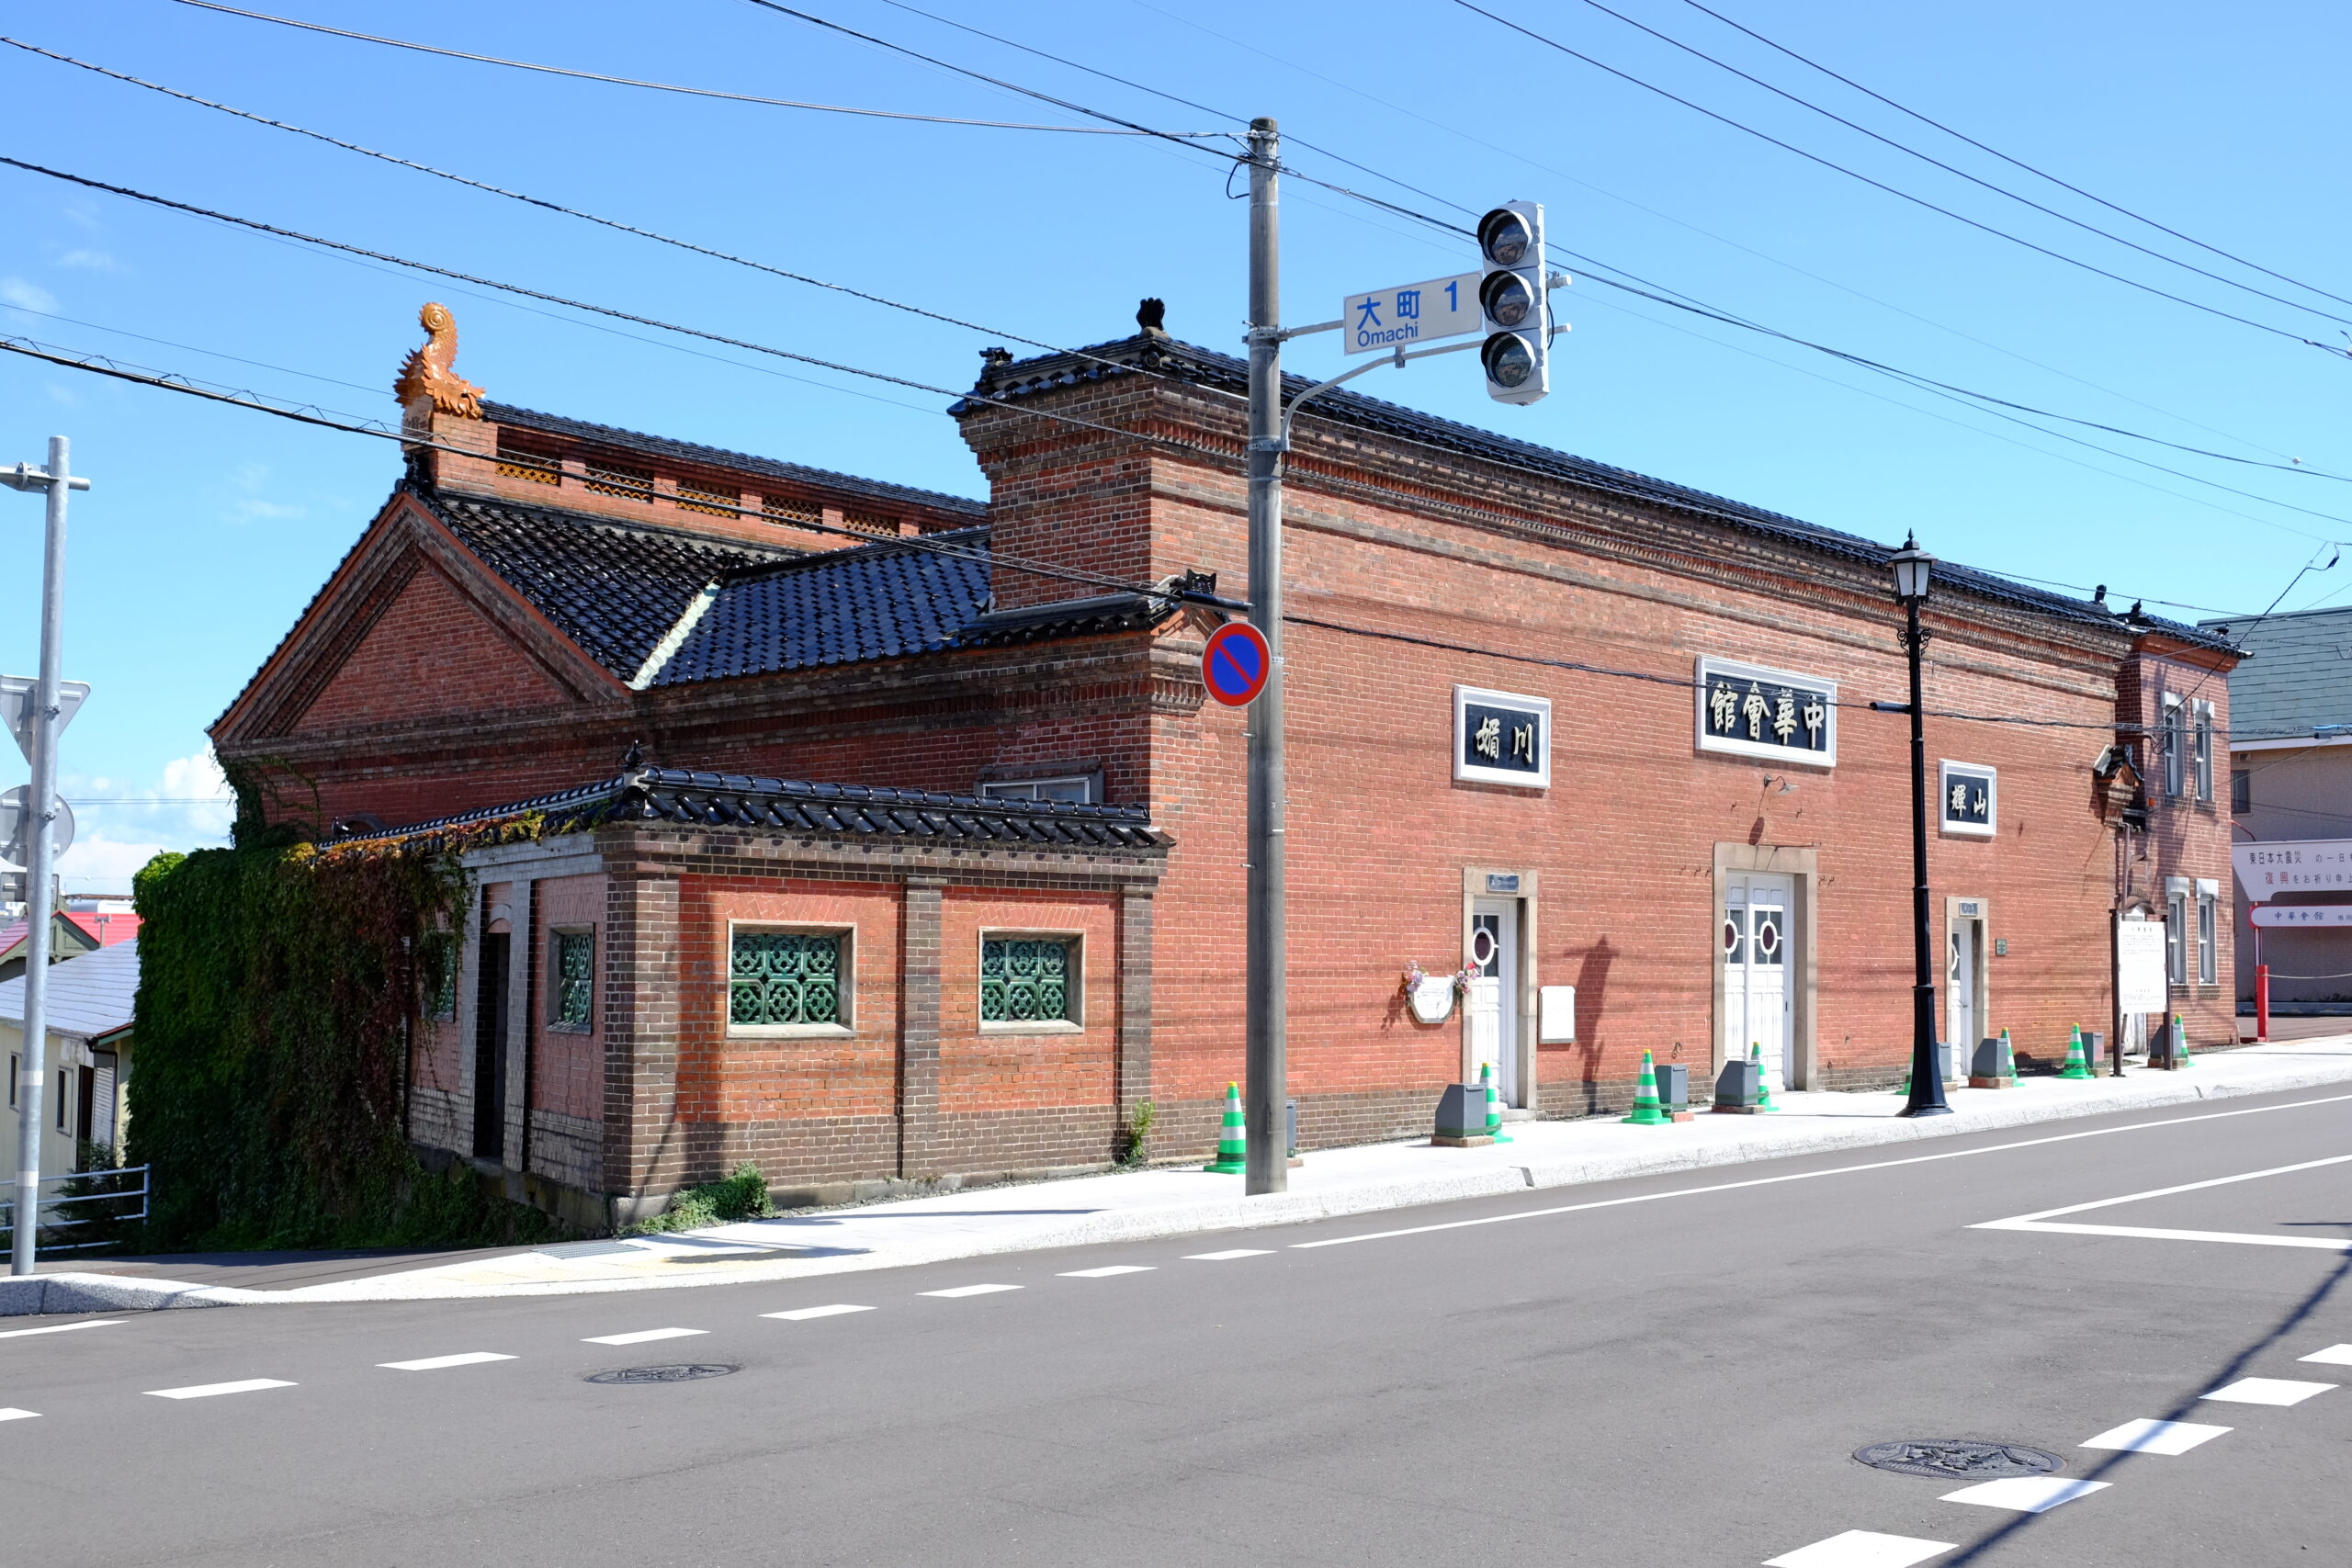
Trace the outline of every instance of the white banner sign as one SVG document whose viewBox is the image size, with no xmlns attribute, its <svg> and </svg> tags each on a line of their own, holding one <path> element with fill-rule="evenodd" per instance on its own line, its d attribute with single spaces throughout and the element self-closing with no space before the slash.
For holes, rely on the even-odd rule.
<svg viewBox="0 0 2352 1568">
<path fill-rule="evenodd" d="M 1348 355 L 1386 351 L 1437 339 L 1481 332 L 1484 323 L 1477 299 L 1481 274 L 1472 273 L 1346 297 L 1343 308 L 1345 351 Z"/>
<path fill-rule="evenodd" d="M 2117 1009 L 2126 1014 L 2168 1011 L 2165 964 L 2166 955 L 2165 927 L 2162 921 L 2132 919 L 2116 917 Z"/>
<path fill-rule="evenodd" d="M 2278 906 L 2264 905 L 2252 908 L 2250 913 L 2252 925 L 2264 928 L 2352 928 L 2352 905 Z"/>
<path fill-rule="evenodd" d="M 2233 870 L 2250 901 L 2264 902 L 2282 891 L 2352 891 L 2352 840 L 2310 840 L 2233 844 Z"/>
</svg>

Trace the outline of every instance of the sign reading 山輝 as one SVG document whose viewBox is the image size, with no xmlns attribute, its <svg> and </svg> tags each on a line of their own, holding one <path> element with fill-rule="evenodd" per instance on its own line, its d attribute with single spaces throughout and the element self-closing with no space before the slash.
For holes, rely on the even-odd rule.
<svg viewBox="0 0 2352 1568">
<path fill-rule="evenodd" d="M 1705 656 L 1697 660 L 1697 746 L 1701 751 L 1724 752 L 1804 766 L 1830 767 L 1836 763 L 1837 684 L 1832 680 Z"/>
</svg>

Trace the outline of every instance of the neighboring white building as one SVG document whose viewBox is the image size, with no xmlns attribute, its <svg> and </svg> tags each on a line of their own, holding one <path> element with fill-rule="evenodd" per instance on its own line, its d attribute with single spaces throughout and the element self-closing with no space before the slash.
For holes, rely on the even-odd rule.
<svg viewBox="0 0 2352 1568">
<path fill-rule="evenodd" d="M 138 943 L 135 939 L 63 960 L 50 966 L 47 991 L 47 1071 L 44 1084 L 42 1170 L 48 1176 L 80 1169 L 79 1149 L 83 1141 L 119 1147 L 125 1129 L 126 1086 L 131 1065 L 133 1003 L 139 982 Z M 0 1047 L 7 1055 L 8 1107 L 0 1138 L 13 1172 L 17 1148 L 25 981 L 21 976 L 0 982 Z"/>
</svg>

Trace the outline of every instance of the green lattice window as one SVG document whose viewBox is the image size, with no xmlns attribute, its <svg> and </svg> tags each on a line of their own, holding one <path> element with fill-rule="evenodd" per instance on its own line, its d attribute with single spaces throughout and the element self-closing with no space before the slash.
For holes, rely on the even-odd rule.
<svg viewBox="0 0 2352 1568">
<path fill-rule="evenodd" d="M 735 1025 L 765 1026 L 842 1023 L 842 978 L 845 936 L 739 929 L 732 936 L 730 965 L 730 1021 Z"/>
<path fill-rule="evenodd" d="M 590 931 L 554 932 L 552 957 L 553 991 L 549 1021 L 553 1027 L 583 1030 L 591 1025 L 593 1001 L 594 937 Z"/>
<path fill-rule="evenodd" d="M 457 1018 L 459 955 L 455 943 L 444 942 L 440 946 L 433 966 L 435 978 L 431 1017 L 437 1021 L 452 1021 Z"/>
<path fill-rule="evenodd" d="M 984 1023 L 1075 1022 L 1077 941 L 1067 938 L 991 938 L 983 940 L 981 972 L 981 1019 Z"/>
</svg>

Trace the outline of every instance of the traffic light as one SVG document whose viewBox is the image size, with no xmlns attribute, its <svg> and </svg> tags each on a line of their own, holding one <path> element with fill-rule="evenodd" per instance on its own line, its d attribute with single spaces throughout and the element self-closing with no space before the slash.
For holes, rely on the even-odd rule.
<svg viewBox="0 0 2352 1568">
<path fill-rule="evenodd" d="M 1486 336 L 1480 354 L 1489 397 L 1513 405 L 1532 403 L 1547 395 L 1550 328 L 1543 207 L 1540 203 L 1510 202 L 1487 213 L 1476 227 L 1483 273 L 1478 295 Z"/>
</svg>

